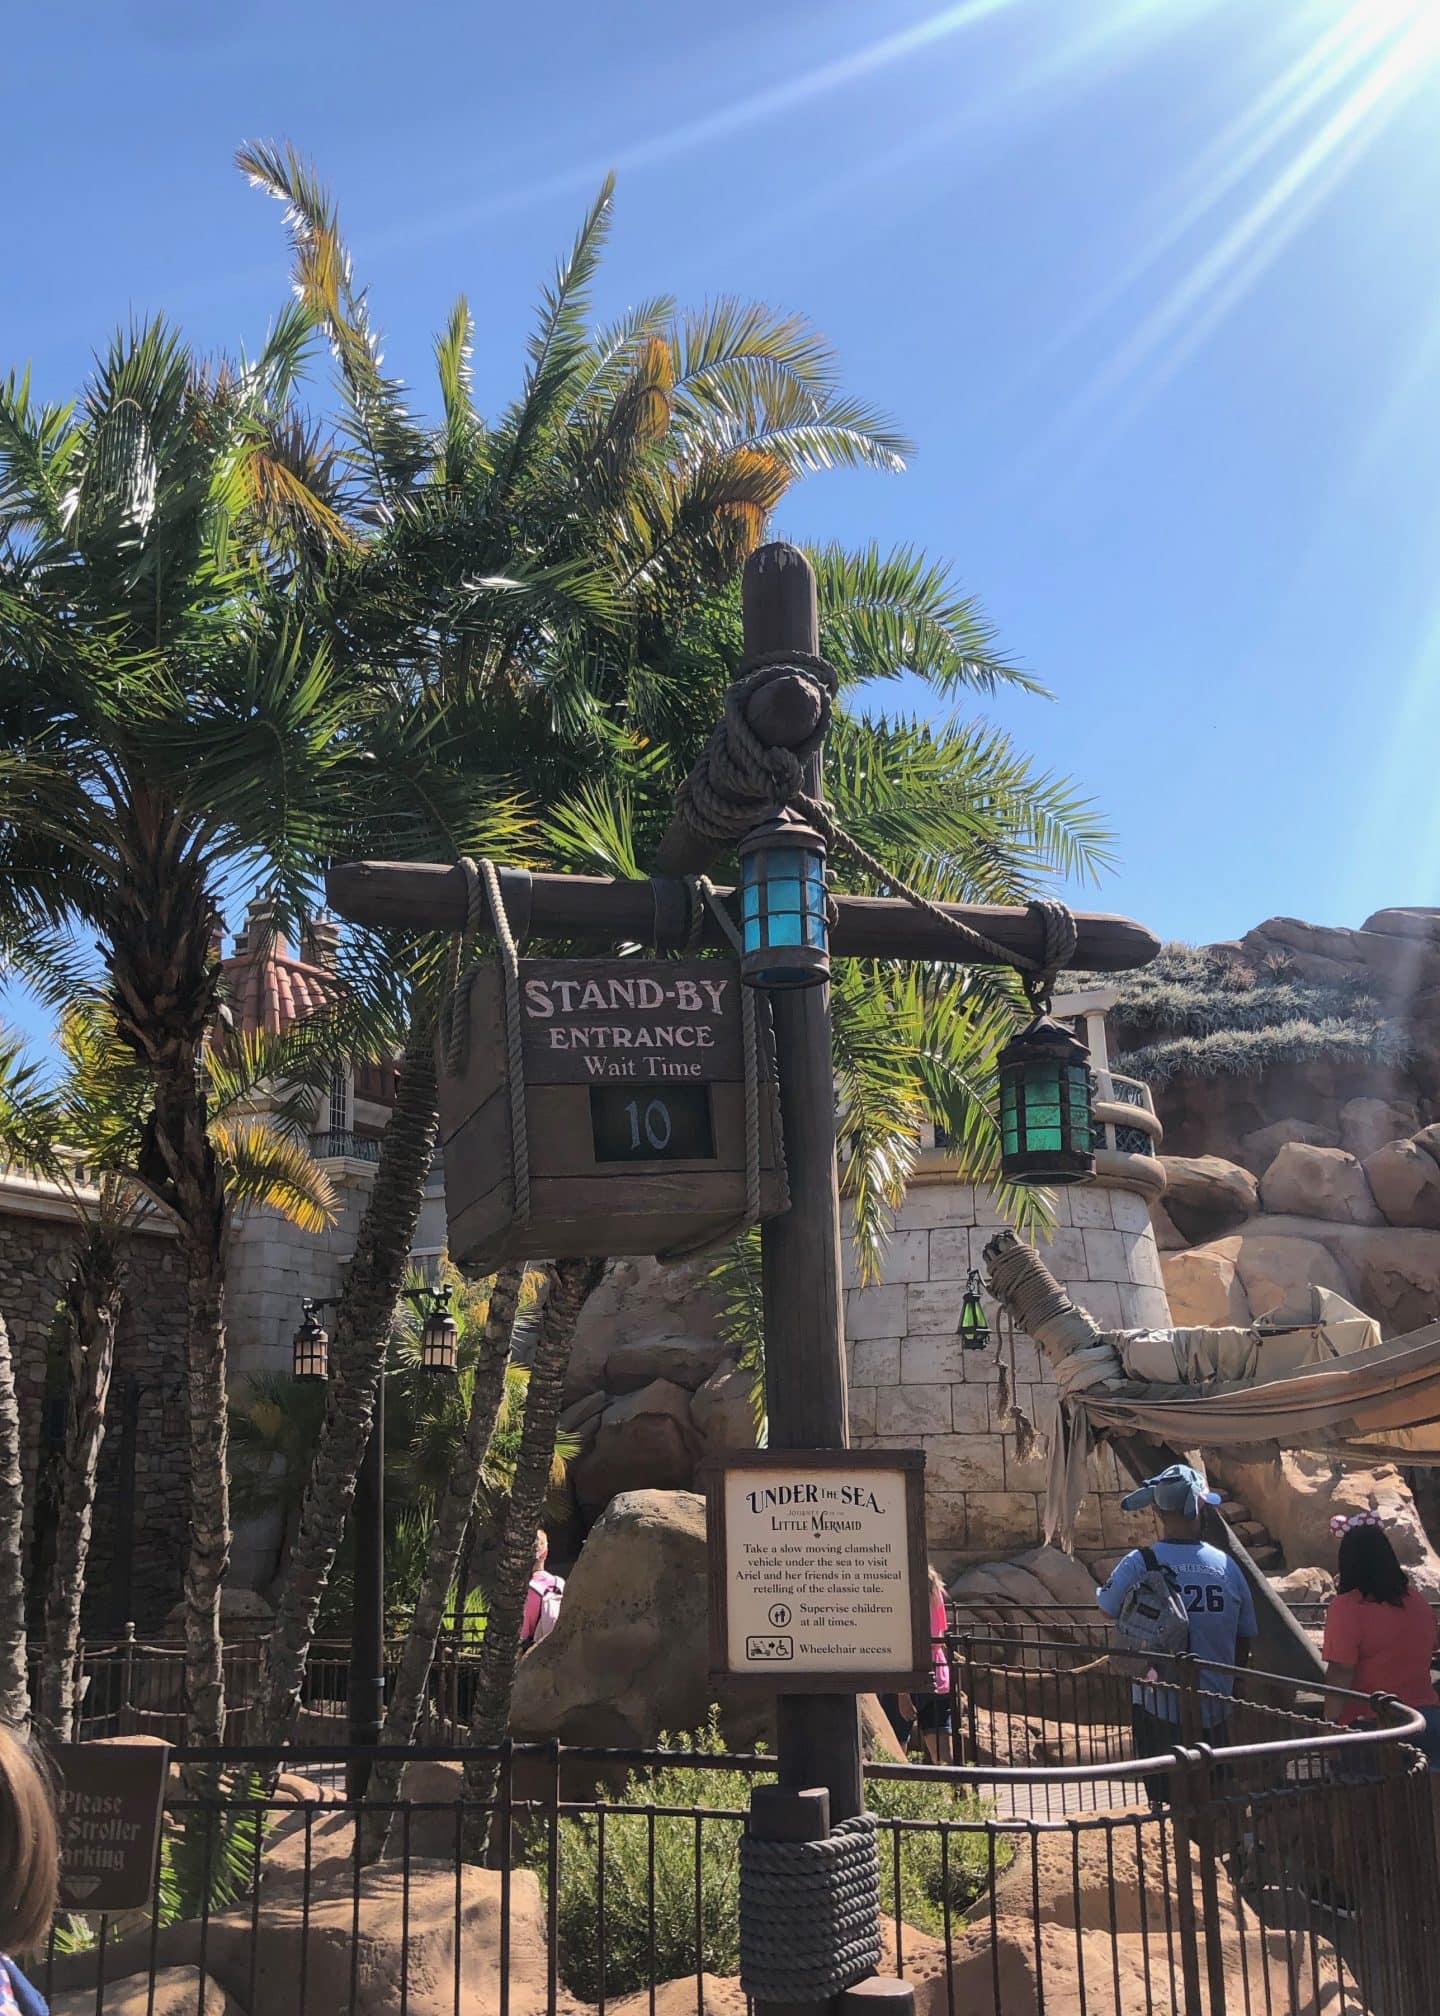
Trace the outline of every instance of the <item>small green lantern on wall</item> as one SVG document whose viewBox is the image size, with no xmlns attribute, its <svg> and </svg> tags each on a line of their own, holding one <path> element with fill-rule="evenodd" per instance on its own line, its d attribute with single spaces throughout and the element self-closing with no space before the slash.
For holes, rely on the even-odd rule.
<svg viewBox="0 0 1440 2016">
<path fill-rule="evenodd" d="M 958 1326 L 958 1332 L 965 1350 L 983 1350 L 989 1344 L 990 1334 L 980 1294 L 981 1281 L 979 1271 L 973 1267 L 968 1273 Z"/>
<path fill-rule="evenodd" d="M 743 982 L 768 989 L 815 986 L 829 978 L 828 922 L 824 839 L 792 814 L 783 813 L 755 827 L 739 846 L 742 949 L 740 968 Z"/>
<path fill-rule="evenodd" d="M 1091 1069 L 1087 1046 L 1040 1007 L 1033 1021 L 1004 1047 L 998 1060 L 1003 1178 L 1010 1183 L 1044 1185 L 1085 1182 L 1095 1175 Z"/>
</svg>

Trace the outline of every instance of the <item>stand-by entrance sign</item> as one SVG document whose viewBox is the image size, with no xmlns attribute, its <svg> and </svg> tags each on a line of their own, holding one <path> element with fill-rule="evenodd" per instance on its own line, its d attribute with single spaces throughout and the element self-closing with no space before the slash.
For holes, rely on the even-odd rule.
<svg viewBox="0 0 1440 2016">
<path fill-rule="evenodd" d="M 60 1904 L 80 1912 L 103 1913 L 149 1908 L 152 1902 L 170 1752 L 168 1743 L 94 1743 L 55 1745 L 48 1752 L 56 1774 L 56 1801 L 60 1840 Z"/>
<path fill-rule="evenodd" d="M 463 1070 L 441 1073 L 440 1102 L 450 1252 L 459 1263 L 479 1268 L 510 1259 L 568 1254 L 641 1254 L 727 1230 L 745 1212 L 747 1098 L 740 977 L 736 963 L 724 959 L 648 960 L 522 959 L 518 988 L 523 1084 L 510 1086 L 502 977 L 492 964 L 478 966 L 468 980 L 469 1050 Z M 758 1003 L 759 1082 L 750 1095 L 758 1102 L 760 1216 L 786 1209 L 766 1012 Z M 516 1218 L 511 1098 L 524 1098 L 531 1201 L 528 1219 Z"/>
<path fill-rule="evenodd" d="M 756 1451 L 704 1466 L 710 1577 L 711 1678 L 785 1693 L 927 1689 L 932 1684 L 923 1488 L 924 1454 L 919 1451 Z"/>
</svg>

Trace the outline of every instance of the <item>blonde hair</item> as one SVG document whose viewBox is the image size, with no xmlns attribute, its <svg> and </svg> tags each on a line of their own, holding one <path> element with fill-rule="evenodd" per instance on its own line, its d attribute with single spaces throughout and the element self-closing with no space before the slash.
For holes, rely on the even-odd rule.
<svg viewBox="0 0 1440 2016">
<path fill-rule="evenodd" d="M 28 1745 L 11 1729 L 0 1723 L 0 1953 L 28 1952 L 39 1946 L 47 1934 L 56 1910 L 59 1874 L 58 1834 L 49 1785 Z"/>
</svg>

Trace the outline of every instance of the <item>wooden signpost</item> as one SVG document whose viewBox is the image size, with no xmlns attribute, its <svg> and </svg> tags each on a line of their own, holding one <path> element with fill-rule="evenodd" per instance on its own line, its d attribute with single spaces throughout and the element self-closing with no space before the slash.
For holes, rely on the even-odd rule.
<svg viewBox="0 0 1440 2016">
<path fill-rule="evenodd" d="M 923 1451 L 766 1451 L 740 1454 L 703 1466 L 709 1562 L 711 1679 L 727 1688 L 804 1693 L 929 1691 L 932 1681 L 924 1495 Z"/>
<path fill-rule="evenodd" d="M 747 1085 L 739 970 L 727 960 L 521 960 L 518 987 L 530 1209 L 523 1219 L 516 1210 L 516 1175 L 502 975 L 491 963 L 477 967 L 469 980 L 467 1058 L 459 1073 L 441 1072 L 440 1101 L 451 1256 L 460 1264 L 484 1269 L 514 1258 L 580 1254 L 648 1254 L 722 1233 L 743 1218 L 747 1199 L 747 1101 L 757 1103 L 761 1216 L 769 1217 L 787 1207 L 765 1013 L 757 1011 L 757 1082 Z"/>
<path fill-rule="evenodd" d="M 94 1914 L 143 1909 L 152 1905 L 170 1752 L 166 1743 L 91 1743 L 54 1745 L 47 1753 L 55 1770 L 61 1870 L 60 1903 L 65 1908 Z"/>
<path fill-rule="evenodd" d="M 748 1829 L 754 1841 L 811 1842 L 862 1812 L 863 1796 L 856 1692 L 880 1683 L 925 1686 L 929 1669 L 923 1521 L 912 1515 L 922 1473 L 905 1451 L 849 1456 L 831 1014 L 828 985 L 763 981 L 768 996 L 780 1119 L 766 1108 L 762 1181 L 750 1199 L 760 1220 L 770 1451 L 717 1480 L 717 1665 L 777 1689 L 778 1785 L 756 1790 Z M 484 969 L 470 983 L 470 1062 L 441 1098 L 453 1252 L 472 1266 L 506 1257 L 650 1253 L 721 1231 L 747 1201 L 739 1150 L 745 1074 L 736 1068 L 738 974 L 729 962 L 610 959 L 520 963 L 530 1214 L 523 1224 L 516 1207 L 500 979 Z M 766 780 L 785 775 L 812 806 L 824 801 L 820 746 L 829 700 L 820 660 L 815 574 L 798 550 L 773 544 L 750 556 L 742 584 L 745 650 L 756 675 L 735 692 L 744 734 L 726 716 L 727 760 L 719 767 L 740 825 L 696 826 L 693 796 L 676 810 L 649 880 L 500 872 L 512 931 L 610 950 L 628 941 L 663 951 L 730 950 L 732 931 L 752 928 L 729 888 L 714 891 L 731 924 L 696 905 L 684 878 L 706 871 L 729 843 L 783 845 L 783 819 Z M 1054 954 L 1046 916 L 1026 910 L 831 893 L 826 918 L 831 957 L 1014 961 L 1041 973 Z M 785 1555 L 736 1555 L 737 1530 L 764 1517 L 775 1476 L 807 1477 L 818 1493 L 792 1516 L 838 1511 L 861 1472 L 870 1473 L 877 1509 L 857 1506 L 890 1560 L 907 1559 L 904 1599 L 880 1576 L 874 1593 L 847 1588 L 801 1627 L 802 1584 L 784 1581 Z M 355 862 L 330 871 L 327 893 L 336 911 L 363 924 L 461 931 L 471 919 L 472 876 L 461 866 Z M 1146 964 L 1160 948 L 1154 934 L 1127 917 L 1078 914 L 1068 949 L 1078 969 L 1110 972 Z M 913 1508 L 909 1526 L 896 1526 L 898 1498 Z M 782 1208 L 780 1141 L 791 1204 Z"/>
</svg>

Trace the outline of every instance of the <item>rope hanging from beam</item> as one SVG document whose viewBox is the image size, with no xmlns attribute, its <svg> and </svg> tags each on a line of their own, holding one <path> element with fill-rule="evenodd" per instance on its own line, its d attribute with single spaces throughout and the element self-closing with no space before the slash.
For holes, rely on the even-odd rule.
<svg viewBox="0 0 1440 2016">
<path fill-rule="evenodd" d="M 861 845 L 834 818 L 828 806 L 805 793 L 804 774 L 807 760 L 822 744 L 830 723 L 838 681 L 834 668 L 822 657 L 794 650 L 770 652 L 747 658 L 726 696 L 723 713 L 700 758 L 676 793 L 676 813 L 699 837 L 717 844 L 737 842 L 757 824 L 788 809 L 797 812 L 821 833 L 833 851 L 843 852 L 862 870 L 938 924 L 955 942 L 957 956 L 1020 970 L 1032 1007 L 1048 1003 L 1056 975 L 1074 956 L 1077 940 L 1075 920 L 1067 907 L 1055 899 L 1035 898 L 1026 907 L 1039 926 L 1042 949 L 1038 958 L 1003 947 L 983 933 L 956 920 Z M 748 704 L 759 689 L 781 678 L 803 680 L 814 689 L 819 719 L 814 730 L 795 748 L 768 746 L 754 732 L 747 717 Z"/>
<path fill-rule="evenodd" d="M 531 1206 L 530 1160 L 525 1096 L 517 947 L 507 913 L 497 869 L 491 859 L 460 856 L 458 864 L 466 877 L 467 911 L 464 933 L 452 948 L 449 990 L 442 1019 L 447 1071 L 453 1076 L 464 1071 L 469 1049 L 469 966 L 484 907 L 488 903 L 502 976 L 515 1220 L 522 1224 L 529 1221 Z"/>
</svg>

